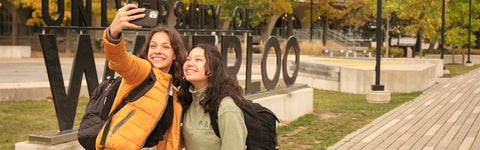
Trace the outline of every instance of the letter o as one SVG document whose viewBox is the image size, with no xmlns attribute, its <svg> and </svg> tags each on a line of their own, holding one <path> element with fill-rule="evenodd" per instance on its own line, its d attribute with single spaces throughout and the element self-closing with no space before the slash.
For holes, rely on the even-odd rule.
<svg viewBox="0 0 480 150">
<path fill-rule="evenodd" d="M 285 83 L 288 87 L 293 85 L 295 82 L 296 78 L 298 74 L 299 69 L 300 57 L 300 50 L 297 39 L 295 37 L 291 36 L 290 36 L 287 41 L 284 52 L 283 57 L 282 66 L 283 78 L 285 82 Z M 295 54 L 295 68 L 291 78 L 288 74 L 287 66 L 288 68 L 288 62 L 287 60 L 289 51 L 291 47 L 293 47 Z"/>
<path fill-rule="evenodd" d="M 281 65 L 281 57 L 280 52 L 281 54 L 279 42 L 277 38 L 273 37 L 269 37 L 266 42 L 265 45 L 263 52 L 263 55 L 261 63 L 261 68 L 262 80 L 266 89 L 269 90 L 275 89 L 276 84 L 278 83 L 280 72 L 279 66 Z M 271 47 L 273 47 L 275 51 L 276 57 L 276 69 L 275 74 L 273 79 L 271 81 L 268 77 L 266 68 L 267 58 L 268 54 Z"/>
</svg>

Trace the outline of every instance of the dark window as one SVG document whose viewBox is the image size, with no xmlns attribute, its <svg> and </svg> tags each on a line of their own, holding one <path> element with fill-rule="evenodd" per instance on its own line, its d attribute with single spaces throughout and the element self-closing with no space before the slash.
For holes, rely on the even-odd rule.
<svg viewBox="0 0 480 150">
<path fill-rule="evenodd" d="M 6 9 L 1 6 L 0 7 L 0 35 L 11 35 L 12 28 L 11 23 L 12 25 L 12 19 L 10 15 L 7 11 Z"/>
</svg>

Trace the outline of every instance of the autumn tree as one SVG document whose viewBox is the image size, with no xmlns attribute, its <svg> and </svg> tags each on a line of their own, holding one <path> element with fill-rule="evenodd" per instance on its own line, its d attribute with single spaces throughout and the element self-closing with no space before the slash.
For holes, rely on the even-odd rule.
<svg viewBox="0 0 480 150">
<path fill-rule="evenodd" d="M 398 2 L 402 5 L 399 5 L 397 13 L 398 17 L 402 20 L 408 20 L 410 24 L 405 27 L 404 28 L 407 33 L 411 33 L 415 35 L 416 41 L 414 51 L 420 51 L 420 58 L 423 54 L 422 44 L 425 39 L 431 39 L 431 42 L 435 42 L 435 41 L 438 36 L 435 35 L 439 28 L 441 23 L 441 0 L 402 0 Z"/>
<path fill-rule="evenodd" d="M 41 3 L 37 0 L 8 0 L 16 6 L 20 8 L 28 8 L 32 10 L 31 13 L 31 17 L 26 20 L 26 24 L 29 26 L 41 26 L 45 25 L 45 24 L 42 18 L 42 7 Z M 97 24 L 98 26 L 101 10 L 101 1 L 103 0 L 92 0 L 92 21 L 93 25 Z M 70 25 L 71 19 L 71 8 L 72 0 L 64 0 L 65 15 L 64 16 L 62 23 L 62 25 Z M 53 17 L 58 15 L 58 1 L 54 0 L 49 0 L 49 14 Z M 116 11 L 113 8 L 106 11 L 109 12 L 107 16 L 108 20 L 112 20 Z M 113 0 L 112 0 L 108 0 L 106 1 L 113 2 Z M 80 0 L 84 2 L 86 1 L 84 0 Z"/>
<path fill-rule="evenodd" d="M 465 53 L 464 47 L 468 45 L 468 34 L 469 0 L 458 0 L 454 1 L 448 1 L 446 5 L 445 39 L 445 44 L 451 46 L 451 50 L 453 63 L 455 63 L 454 54 L 455 56 L 455 48 L 461 48 L 463 56 Z M 473 32 L 480 30 L 480 15 L 478 12 L 480 11 L 480 3 L 477 1 L 472 1 L 471 28 L 472 33 L 470 34 L 470 41 L 473 45 L 476 37 Z M 464 56 L 463 57 L 462 63 L 465 63 Z"/>
<path fill-rule="evenodd" d="M 326 45 L 328 32 L 329 27 L 332 21 L 338 20 L 344 17 L 346 13 L 346 12 L 345 8 L 340 8 L 343 6 L 335 5 L 337 1 L 338 0 L 313 0 L 313 16 L 310 16 L 311 13 L 310 10 L 305 10 L 306 17 L 304 18 L 317 18 L 318 16 L 323 23 L 322 38 L 322 42 L 325 46 Z"/>
<path fill-rule="evenodd" d="M 343 18 L 342 26 L 348 26 L 358 28 L 356 27 L 362 26 L 372 21 L 373 19 L 371 12 L 373 8 L 373 6 L 367 1 L 369 0 L 350 0 L 352 1 L 347 1 L 347 4 L 345 12 L 346 12 L 344 17 Z"/>
<path fill-rule="evenodd" d="M 40 0 L 0 0 L 0 2 L 9 4 L 12 6 L 8 8 L 17 11 L 9 11 L 10 14 L 12 14 L 12 18 L 19 18 L 18 20 L 12 19 L 12 39 L 12 43 L 15 43 L 18 35 L 22 35 L 26 34 L 27 26 L 46 26 L 45 22 L 43 21 L 42 10 L 42 4 Z M 92 0 L 92 26 L 100 26 L 101 0 Z M 61 26 L 69 26 L 71 22 L 71 12 L 72 0 L 64 0 L 64 14 Z M 59 15 L 58 8 L 58 0 L 49 0 L 49 17 L 55 17 Z M 70 34 L 65 34 L 70 32 L 70 30 L 63 30 L 56 33 L 58 34 L 65 35 L 66 40 L 66 51 L 69 52 L 72 50 L 68 50 L 70 47 Z M 112 20 L 116 12 L 116 8 L 112 8 L 107 11 L 107 20 Z M 110 4 L 114 4 L 114 0 L 107 0 Z M 85 0 L 79 0 L 85 3 Z"/>
<path fill-rule="evenodd" d="M 392 28 L 392 20 L 394 16 L 399 13 L 399 8 L 403 3 L 400 1 L 382 1 L 382 20 L 383 25 L 381 26 L 380 27 L 385 36 L 381 39 L 385 39 L 386 40 L 377 39 L 377 43 L 379 41 L 386 42 L 386 51 L 385 56 L 389 58 L 389 51 L 390 47 L 387 40 L 390 39 L 390 32 Z M 376 16 L 377 10 L 377 1 L 375 0 L 370 1 L 370 2 L 374 9 L 372 9 L 372 16 Z"/>
</svg>

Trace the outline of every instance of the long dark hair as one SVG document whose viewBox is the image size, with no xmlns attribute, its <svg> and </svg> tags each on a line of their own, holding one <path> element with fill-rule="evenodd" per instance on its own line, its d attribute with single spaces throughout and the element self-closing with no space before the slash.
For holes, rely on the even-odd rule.
<svg viewBox="0 0 480 150">
<path fill-rule="evenodd" d="M 219 105 L 221 101 L 224 97 L 229 96 L 233 99 L 237 106 L 240 106 L 243 99 L 243 90 L 236 80 L 227 73 L 227 67 L 223 64 L 221 55 L 217 48 L 211 45 L 205 44 L 199 44 L 194 47 L 198 47 L 204 49 L 204 53 L 206 60 L 205 69 L 206 67 L 206 74 L 209 74 L 208 79 L 208 84 L 207 88 L 205 92 L 205 96 L 201 103 L 205 111 L 205 113 L 218 110 Z M 181 88 L 179 94 L 179 99 L 187 108 L 192 102 L 192 97 L 189 89 L 192 84 L 188 81 L 184 79 L 182 82 Z"/>
<path fill-rule="evenodd" d="M 183 76 L 183 63 L 185 62 L 186 56 L 186 51 L 184 45 L 183 40 L 180 35 L 175 28 L 161 25 L 157 25 L 159 26 L 154 27 L 151 31 L 147 37 L 147 39 L 139 53 L 138 52 L 137 56 L 144 59 L 147 59 L 149 50 L 149 44 L 151 40 L 153 35 L 158 32 L 164 32 L 169 36 L 171 45 L 174 51 L 176 58 L 173 63 L 168 73 L 172 75 L 173 79 L 173 83 L 175 86 L 179 86 Z"/>
</svg>

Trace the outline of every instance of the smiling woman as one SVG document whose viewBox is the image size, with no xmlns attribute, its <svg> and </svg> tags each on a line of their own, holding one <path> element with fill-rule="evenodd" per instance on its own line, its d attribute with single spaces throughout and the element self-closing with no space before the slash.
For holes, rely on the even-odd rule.
<svg viewBox="0 0 480 150">
<path fill-rule="evenodd" d="M 151 39 L 148 48 L 149 49 L 148 54 L 148 59 L 155 68 L 158 68 L 164 72 L 169 72 L 170 69 L 175 59 L 175 55 L 174 51 L 171 46 L 170 41 L 169 35 L 163 32 L 159 32 L 155 34 L 154 34 Z"/>
<path fill-rule="evenodd" d="M 139 29 L 143 27 L 132 23 L 131 21 L 145 16 L 141 13 L 146 10 L 138 7 L 132 4 L 128 4 L 118 10 L 114 19 L 109 27 L 105 30 L 103 35 L 104 39 L 105 53 L 107 57 L 110 68 L 122 76 L 122 80 L 120 84 L 118 92 L 113 103 L 112 108 L 125 105 L 124 107 L 114 112 L 110 111 L 110 117 L 109 121 L 100 131 L 97 137 L 95 145 L 97 149 L 139 149 L 144 148 L 169 149 L 181 149 L 180 144 L 180 122 L 182 110 L 182 104 L 178 101 L 176 88 L 179 84 L 183 75 L 182 66 L 185 59 L 185 49 L 180 35 L 173 27 L 159 26 L 154 27 L 147 37 L 147 40 L 137 57 L 127 52 L 125 46 L 125 40 L 122 33 L 125 28 Z M 130 93 L 134 92 L 137 86 L 141 86 L 146 77 L 155 81 L 151 89 L 135 101 L 124 103 L 123 99 Z M 149 75 L 151 71 L 153 74 Z"/>
<path fill-rule="evenodd" d="M 207 86 L 208 84 L 208 78 L 211 74 L 211 72 L 206 69 L 207 65 L 206 66 L 206 61 L 207 61 L 204 55 L 205 52 L 203 48 L 197 47 L 190 51 L 183 68 L 186 80 L 187 80 L 193 84 L 196 90 L 201 89 Z"/>
<path fill-rule="evenodd" d="M 222 62 L 222 57 L 219 51 L 214 46 L 205 44 L 198 44 L 189 52 L 185 63 L 183 67 L 186 81 L 182 82 L 182 87 L 179 93 L 179 99 L 188 105 L 184 113 L 182 132 L 182 136 L 184 139 L 186 149 L 215 149 L 244 150 L 247 136 L 247 130 L 242 112 L 238 106 L 242 103 L 243 91 L 236 81 L 232 77 L 228 75 L 226 68 Z M 210 113 L 206 112 L 218 112 L 218 117 L 217 119 L 220 136 L 217 136 L 212 130 Z"/>
</svg>

